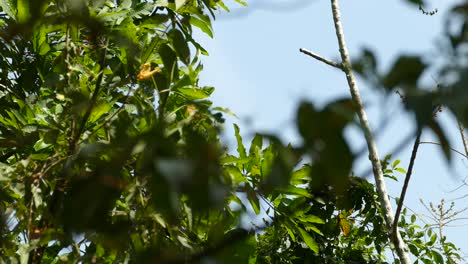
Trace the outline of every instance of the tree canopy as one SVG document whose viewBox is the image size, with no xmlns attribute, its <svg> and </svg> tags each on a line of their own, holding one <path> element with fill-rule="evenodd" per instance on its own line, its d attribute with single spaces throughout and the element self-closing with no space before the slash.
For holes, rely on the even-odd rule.
<svg viewBox="0 0 468 264">
<path fill-rule="evenodd" d="M 305 100 L 298 106 L 296 124 L 303 143 L 292 146 L 269 134 L 256 134 L 250 142 L 244 142 L 238 125 L 234 125 L 237 151 L 229 151 L 220 140 L 225 115 L 234 115 L 227 109 L 215 106 L 209 99 L 215 87 L 199 86 L 199 74 L 203 69 L 202 59 L 209 54 L 193 36 L 195 27 L 213 38 L 212 23 L 218 10 L 230 11 L 222 0 L 72 0 L 62 1 L 40 0 L 0 0 L 0 215 L 0 262 L 11 263 L 387 263 L 400 261 L 399 240 L 408 246 L 402 249 L 422 263 L 455 263 L 463 258 L 456 247 L 430 226 L 418 227 L 416 216 L 404 209 L 395 222 L 399 228 L 392 227 L 381 188 L 353 173 L 353 161 L 359 153 L 352 153 L 343 131 L 350 126 L 359 126 L 368 138 L 362 119 L 363 109 L 355 95 L 335 100 L 320 108 Z M 449 60 L 440 73 L 449 79 L 437 90 L 418 87 L 418 79 L 428 66 L 421 55 L 401 55 L 388 73 L 378 73 L 376 57 L 367 49 L 352 63 L 345 58 L 334 66 L 349 75 L 351 71 L 382 88 L 383 94 L 399 90 L 402 97 L 402 106 L 414 113 L 417 130 L 415 136 L 425 130 L 432 130 L 438 137 L 447 159 L 451 159 L 450 144 L 434 113 L 441 105 L 454 113 L 462 125 L 468 125 L 468 104 L 462 52 L 466 39 L 467 5 L 453 7 L 453 12 L 463 23 L 459 32 L 447 32 L 451 54 L 456 60 Z M 374 171 L 389 180 L 396 179 L 395 174 L 408 174 L 399 164 L 399 160 L 389 155 L 380 160 L 373 160 Z M 410 1 L 419 6 L 424 14 L 429 14 L 418 1 Z M 244 220 L 254 214 L 260 221 Z M 238 4 L 247 5 L 241 0 L 235 0 Z"/>
</svg>

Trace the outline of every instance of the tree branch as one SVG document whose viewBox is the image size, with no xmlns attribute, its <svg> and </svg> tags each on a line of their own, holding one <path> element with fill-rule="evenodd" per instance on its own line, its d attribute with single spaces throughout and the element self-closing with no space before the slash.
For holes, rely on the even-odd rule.
<svg viewBox="0 0 468 264">
<path fill-rule="evenodd" d="M 376 145 L 367 117 L 363 104 L 360 97 L 360 92 L 351 68 L 351 63 L 344 37 L 338 0 L 331 0 L 332 11 L 336 34 L 339 46 L 339 50 L 342 60 L 343 71 L 345 72 L 351 95 L 358 108 L 358 115 L 368 147 L 369 153 L 369 158 L 372 164 L 377 190 L 384 215 L 387 227 L 390 231 L 393 223 L 393 214 L 391 204 L 388 195 L 381 165 Z M 392 240 L 401 263 L 407 264 L 411 263 L 410 257 L 405 244 L 400 234 L 397 230 Z"/>
<path fill-rule="evenodd" d="M 468 155 L 463 154 L 462 152 L 450 147 L 450 150 L 468 159 Z M 421 141 L 420 144 L 430 144 L 437 145 L 441 146 L 441 144 L 437 142 L 423 141 Z"/>
<path fill-rule="evenodd" d="M 405 197 L 409 183 L 417 153 L 420 142 L 422 131 L 421 129 L 418 129 L 417 135 L 414 143 L 410 161 L 401 193 L 399 199 L 398 205 L 396 211 L 394 220 L 393 224 L 392 233 L 393 235 L 397 233 L 399 217 L 402 209 Z"/>
<path fill-rule="evenodd" d="M 464 148 L 466 157 L 468 158 L 468 141 L 465 135 L 464 130 L 465 129 L 463 125 L 459 120 L 458 122 L 458 126 Z"/>
<path fill-rule="evenodd" d="M 337 68 L 341 70 L 343 70 L 343 68 L 342 64 L 338 63 L 335 62 L 322 57 L 310 51 L 303 48 L 300 48 L 299 51 L 316 59 L 320 61 L 333 67 Z"/>
</svg>

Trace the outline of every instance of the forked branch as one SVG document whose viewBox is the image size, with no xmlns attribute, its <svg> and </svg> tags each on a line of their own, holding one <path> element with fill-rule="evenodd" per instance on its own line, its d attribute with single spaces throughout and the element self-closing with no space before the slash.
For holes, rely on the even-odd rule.
<svg viewBox="0 0 468 264">
<path fill-rule="evenodd" d="M 373 172 L 377 190 L 388 230 L 391 231 L 394 220 L 393 213 L 385 182 L 379 156 L 376 145 L 360 95 L 360 92 L 355 78 L 352 71 L 350 59 L 345 41 L 341 19 L 340 10 L 338 0 L 331 0 L 332 11 L 336 34 L 338 42 L 340 55 L 342 60 L 339 67 L 345 73 L 352 98 L 358 109 L 357 113 L 359 118 L 361 127 L 364 133 L 369 153 L 369 158 L 372 164 Z M 408 251 L 404 242 L 397 228 L 395 235 L 391 235 L 392 240 L 401 263 L 407 264 L 411 263 Z M 336 67 L 327 60 L 323 59 L 319 55 L 314 56 L 307 54 L 329 65 Z"/>
</svg>

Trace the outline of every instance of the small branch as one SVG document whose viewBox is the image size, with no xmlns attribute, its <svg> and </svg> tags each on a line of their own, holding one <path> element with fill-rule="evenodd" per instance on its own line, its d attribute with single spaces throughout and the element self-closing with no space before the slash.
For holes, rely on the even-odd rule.
<svg viewBox="0 0 468 264">
<path fill-rule="evenodd" d="M 399 217 L 402 209 L 406 193 L 409 183 L 417 153 L 418 148 L 420 144 L 420 140 L 422 131 L 420 129 L 417 133 L 417 135 L 414 143 L 410 161 L 401 193 L 396 211 L 394 220 L 393 224 L 392 233 L 396 234 L 398 226 Z"/>
<path fill-rule="evenodd" d="M 450 147 L 450 150 L 468 159 L 468 154 L 466 155 L 462 153 L 462 152 Z M 441 144 L 437 142 L 423 141 L 421 141 L 420 144 L 429 144 L 438 145 L 440 146 Z"/>
<path fill-rule="evenodd" d="M 343 70 L 343 67 L 341 63 L 337 63 L 335 62 L 322 57 L 321 56 L 314 53 L 310 51 L 303 48 L 300 48 L 299 51 L 316 59 L 320 61 L 333 67 L 337 68 L 341 70 Z"/>
<path fill-rule="evenodd" d="M 465 157 L 468 158 L 468 141 L 465 135 L 464 130 L 465 129 L 463 125 L 459 120 L 458 122 L 458 126 L 459 130 L 462 140 L 463 145 L 465 150 Z"/>
</svg>

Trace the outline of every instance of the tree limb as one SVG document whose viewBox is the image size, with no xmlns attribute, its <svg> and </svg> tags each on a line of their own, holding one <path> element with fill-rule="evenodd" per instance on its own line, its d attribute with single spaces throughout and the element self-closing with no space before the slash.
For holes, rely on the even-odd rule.
<svg viewBox="0 0 468 264">
<path fill-rule="evenodd" d="M 358 115 L 368 147 L 369 153 L 369 158 L 372 164 L 374 176 L 379 197 L 387 227 L 390 231 L 393 223 L 393 213 L 387 190 L 379 157 L 376 144 L 371 130 L 363 104 L 360 97 L 360 92 L 351 68 L 351 63 L 344 37 L 338 0 L 331 0 L 332 11 L 335 28 L 339 46 L 339 50 L 342 60 L 343 71 L 345 72 L 351 95 L 358 108 Z M 411 263 L 410 257 L 404 241 L 397 229 L 392 240 L 401 263 L 407 264 Z"/>
</svg>

